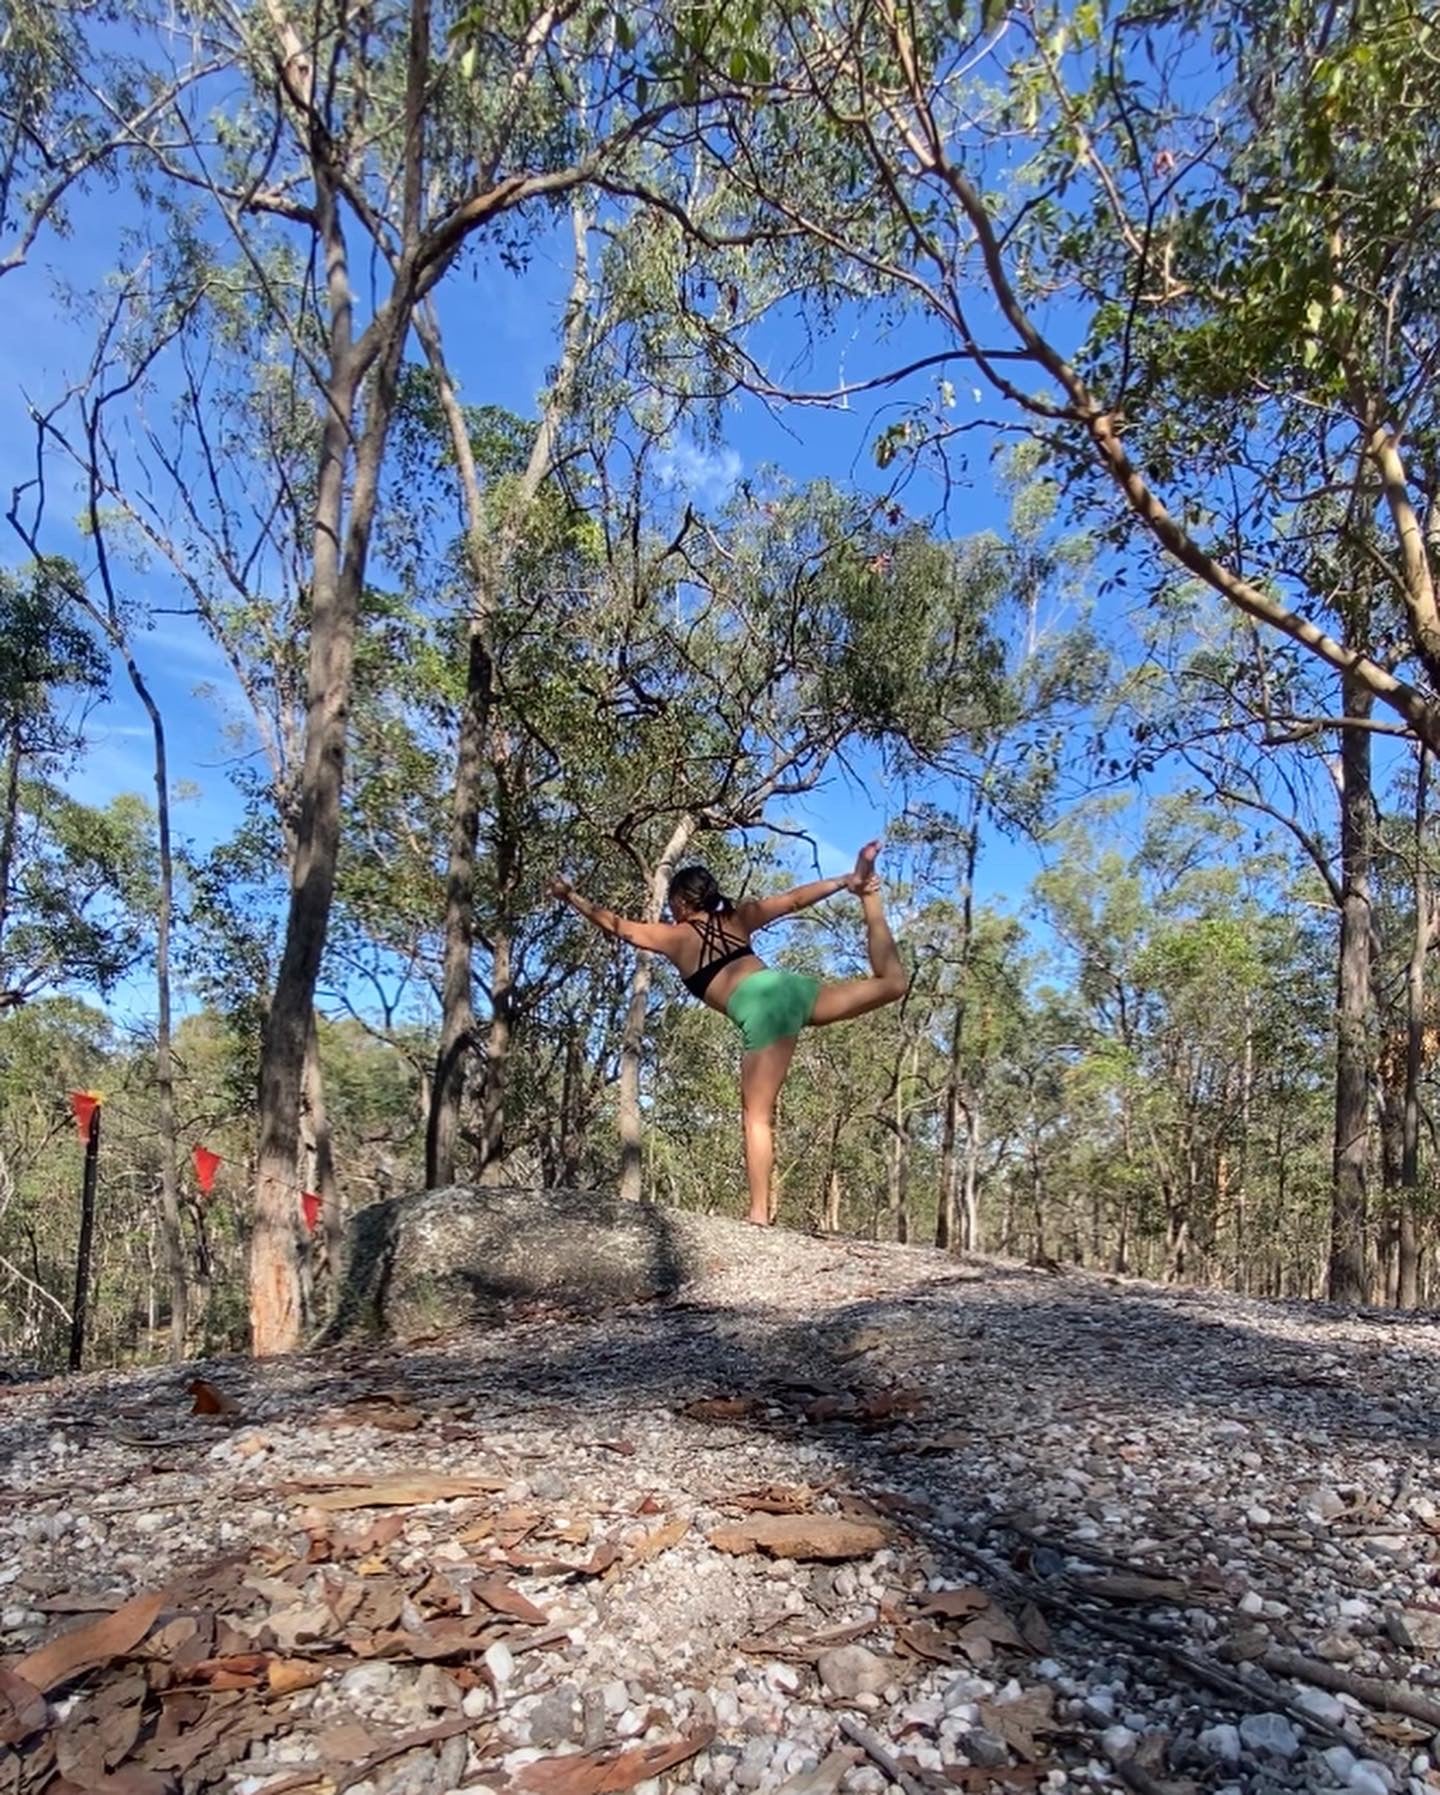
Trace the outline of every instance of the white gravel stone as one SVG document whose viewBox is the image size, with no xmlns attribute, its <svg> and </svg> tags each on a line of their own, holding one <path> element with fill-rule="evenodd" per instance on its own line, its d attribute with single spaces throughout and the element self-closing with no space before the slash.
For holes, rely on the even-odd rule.
<svg viewBox="0 0 1440 1795">
<path fill-rule="evenodd" d="M 1310 1686 L 1303 1686 L 1296 1689 L 1292 1697 L 1294 1704 L 1319 1719 L 1335 1725 L 1343 1724 L 1350 1717 L 1350 1713 L 1343 1702 L 1330 1692 Z"/>
<path fill-rule="evenodd" d="M 1289 1760 L 1300 1751 L 1301 1739 L 1295 1725 L 1285 1715 L 1274 1712 L 1263 1712 L 1246 1716 L 1239 1724 L 1240 1738 L 1245 1747 L 1257 1754 Z"/>
<path fill-rule="evenodd" d="M 351 1700 L 369 1700 L 388 1694 L 397 1679 L 395 1667 L 387 1663 L 371 1663 L 356 1666 L 344 1672 L 339 1681 L 338 1688 L 341 1695 Z"/>
<path fill-rule="evenodd" d="M 881 1658 L 861 1645 L 851 1644 L 821 1652 L 817 1660 L 817 1672 L 825 1688 L 833 1695 L 842 1699 L 877 1693 L 890 1681 L 891 1667 Z"/>
<path fill-rule="evenodd" d="M 483 1661 L 493 1680 L 497 1691 L 502 1693 L 513 1679 L 515 1672 L 515 1659 L 508 1646 L 501 1640 L 497 1640 L 487 1647 L 483 1655 Z"/>
<path fill-rule="evenodd" d="M 1238 1764 L 1242 1750 L 1240 1731 L 1233 1724 L 1221 1723 L 1205 1729 L 1197 1735 L 1197 1745 L 1202 1752 L 1219 1762 L 1226 1764 Z"/>
<path fill-rule="evenodd" d="M 1105 1729 L 1100 1738 L 1100 1744 L 1106 1755 L 1113 1762 L 1119 1763 L 1127 1760 L 1134 1755 L 1138 1742 L 1137 1734 L 1125 1725 L 1114 1725 Z"/>
</svg>

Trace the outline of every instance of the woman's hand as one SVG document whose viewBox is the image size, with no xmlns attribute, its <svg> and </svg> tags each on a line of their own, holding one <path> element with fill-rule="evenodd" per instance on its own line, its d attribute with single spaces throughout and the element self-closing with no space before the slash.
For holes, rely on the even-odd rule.
<svg viewBox="0 0 1440 1795">
<path fill-rule="evenodd" d="M 563 901 L 568 900 L 574 889 L 571 883 L 561 875 L 555 875 L 550 879 L 548 889 L 553 898 Z"/>
</svg>

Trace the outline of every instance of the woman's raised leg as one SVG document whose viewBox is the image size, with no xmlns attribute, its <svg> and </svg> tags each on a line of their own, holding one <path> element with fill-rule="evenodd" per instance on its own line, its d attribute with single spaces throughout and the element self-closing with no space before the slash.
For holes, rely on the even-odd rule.
<svg viewBox="0 0 1440 1795">
<path fill-rule="evenodd" d="M 878 884 L 876 880 L 861 896 L 872 977 L 823 986 L 817 997 L 811 1020 L 811 1026 L 821 1026 L 853 1018 L 903 998 L 908 989 L 909 979 L 884 915 Z"/>
<path fill-rule="evenodd" d="M 774 1121 L 777 1100 L 797 1044 L 794 1036 L 744 1054 L 741 1061 L 741 1089 L 747 1183 L 749 1191 L 749 1220 L 761 1226 L 770 1224 L 771 1183 L 774 1161 Z"/>
</svg>

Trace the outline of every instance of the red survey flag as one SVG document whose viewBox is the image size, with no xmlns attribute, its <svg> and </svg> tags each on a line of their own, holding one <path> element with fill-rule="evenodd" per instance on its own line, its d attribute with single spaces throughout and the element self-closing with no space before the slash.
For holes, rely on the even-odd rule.
<svg viewBox="0 0 1440 1795">
<path fill-rule="evenodd" d="M 197 1182 L 202 1193 L 209 1194 L 213 1188 L 216 1171 L 223 1162 L 222 1157 L 202 1145 L 196 1145 L 192 1151 Z"/>
<path fill-rule="evenodd" d="M 93 1092 L 70 1092 L 70 1103 L 82 1143 L 88 1145 L 91 1132 L 93 1118 L 102 1101 L 101 1095 Z"/>
<path fill-rule="evenodd" d="M 321 1196 L 306 1190 L 301 1197 L 301 1205 L 303 1217 L 307 1231 L 313 1233 L 317 1227 L 322 1211 L 323 1205 Z"/>
</svg>

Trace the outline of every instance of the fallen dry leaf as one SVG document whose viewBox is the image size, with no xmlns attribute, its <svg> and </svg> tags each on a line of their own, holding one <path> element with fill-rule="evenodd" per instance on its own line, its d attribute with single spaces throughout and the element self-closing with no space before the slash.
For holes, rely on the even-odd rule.
<svg viewBox="0 0 1440 1795">
<path fill-rule="evenodd" d="M 333 1414 L 322 1419 L 320 1425 L 328 1429 L 341 1429 L 351 1427 L 370 1427 L 378 1431 L 395 1432 L 415 1431 L 422 1426 L 425 1418 L 420 1411 L 390 1399 L 370 1399 L 349 1403 Z"/>
<path fill-rule="evenodd" d="M 499 1542 L 505 1548 L 515 1547 L 541 1526 L 543 1517 L 535 1510 L 519 1503 L 508 1507 L 493 1519 L 493 1528 Z"/>
<path fill-rule="evenodd" d="M 106 1662 L 130 1651 L 144 1639 L 167 1600 L 162 1592 L 141 1592 L 109 1615 L 55 1638 L 13 1665 L 14 1674 L 45 1694 L 81 1670 Z"/>
<path fill-rule="evenodd" d="M 240 1414 L 240 1405 L 211 1382 L 201 1378 L 194 1378 L 186 1385 L 186 1389 L 193 1399 L 191 1413 L 196 1415 L 219 1416 L 231 1416 Z"/>
<path fill-rule="evenodd" d="M 1020 1633 L 1006 1614 L 992 1605 L 971 1619 L 956 1635 L 957 1642 L 974 1664 L 988 1663 L 993 1656 L 995 1647 L 1022 1651 L 1029 1650 Z"/>
<path fill-rule="evenodd" d="M 519 1771 L 514 1787 L 528 1795 L 619 1795 L 697 1755 L 715 1736 L 715 1728 L 706 1726 L 692 1731 L 674 1743 L 619 1751 L 595 1752 L 536 1760 Z"/>
<path fill-rule="evenodd" d="M 83 1789 L 95 1789 L 127 1757 L 139 1736 L 148 1686 L 145 1676 L 133 1673 L 102 1685 L 70 1712 L 55 1734 L 56 1760 L 63 1775 Z"/>
<path fill-rule="evenodd" d="M 502 1577 L 495 1576 L 484 1580 L 477 1580 L 470 1585 L 472 1593 L 492 1611 L 534 1625 L 548 1625 L 549 1616 L 529 1600 Z"/>
<path fill-rule="evenodd" d="M 540 1553 L 528 1553 L 513 1549 L 506 1553 L 506 1562 L 515 1568 L 547 1575 L 557 1574 L 588 1577 L 600 1576 L 613 1565 L 619 1556 L 619 1547 L 611 1541 L 602 1539 L 597 1544 L 589 1561 L 578 1564 Z"/>
<path fill-rule="evenodd" d="M 806 1405 L 804 1412 L 807 1420 L 812 1423 L 821 1423 L 843 1417 L 850 1417 L 854 1412 L 854 1404 L 851 1398 L 833 1394 L 828 1394 L 820 1397 Z"/>
<path fill-rule="evenodd" d="M 783 1514 L 807 1512 L 813 1507 L 817 1491 L 808 1485 L 791 1486 L 773 1483 L 756 1490 L 741 1492 L 729 1497 L 727 1501 L 749 1512 Z"/>
<path fill-rule="evenodd" d="M 353 1762 L 366 1758 L 375 1751 L 377 1744 L 375 1736 L 361 1722 L 345 1721 L 323 1730 L 317 1736 L 317 1744 L 324 1756 Z"/>
<path fill-rule="evenodd" d="M 944 1664 L 955 1662 L 955 1648 L 952 1640 L 935 1627 L 921 1621 L 896 1629 L 896 1643 L 916 1657 Z"/>
<path fill-rule="evenodd" d="M 1047 1656 L 1051 1652 L 1053 1641 L 1050 1627 L 1042 1611 L 1032 1602 L 1027 1602 L 1021 1609 L 1018 1622 L 1018 1630 L 1024 1642 L 1036 1656 Z"/>
<path fill-rule="evenodd" d="M 174 1785 L 171 1779 L 159 1773 L 130 1765 L 122 1765 L 113 1772 L 82 1784 L 77 1784 L 63 1777 L 48 1783 L 47 1795 L 171 1795 Z"/>
<path fill-rule="evenodd" d="M 37 1610 L 45 1613 L 98 1614 L 112 1612 L 120 1604 L 114 1599 L 107 1596 L 85 1594 L 81 1592 L 64 1592 L 50 1597 L 35 1600 L 32 1605 Z"/>
<path fill-rule="evenodd" d="M 872 1426 L 884 1425 L 914 1413 L 918 1409 L 920 1401 L 917 1392 L 903 1389 L 893 1389 L 872 1394 L 859 1400 L 855 1411 L 857 1418 Z"/>
<path fill-rule="evenodd" d="M 649 1532 L 628 1551 L 627 1562 L 632 1565 L 641 1563 L 669 1549 L 679 1543 L 689 1531 L 690 1523 L 687 1517 L 676 1517 L 669 1522 Z"/>
<path fill-rule="evenodd" d="M 982 1590 L 975 1586 L 932 1591 L 924 1600 L 922 1612 L 928 1615 L 939 1615 L 946 1618 L 954 1618 L 972 1615 L 991 1607 L 990 1597 Z"/>
<path fill-rule="evenodd" d="M 308 1496 L 308 1507 L 327 1512 L 374 1507 L 415 1506 L 462 1497 L 491 1494 L 504 1487 L 503 1481 L 491 1478 L 416 1473 L 398 1475 Z M 322 1487 L 322 1485 L 300 1485 L 300 1489 Z"/>
<path fill-rule="evenodd" d="M 7 1669 L 0 1668 L 0 1746 L 16 1745 L 29 1735 L 46 1727 L 48 1716 L 48 1708 L 41 1691 L 25 1678 Z"/>
<path fill-rule="evenodd" d="M 270 1653 L 254 1652 L 228 1653 L 212 1658 L 204 1659 L 190 1665 L 179 1680 L 185 1682 L 200 1682 L 219 1690 L 251 1688 L 258 1686 L 270 1661 Z"/>
<path fill-rule="evenodd" d="M 1001 1767 L 971 1766 L 946 1766 L 946 1778 L 959 1789 L 978 1795 L 989 1795 L 995 1787 L 1007 1791 L 1026 1792 L 1039 1790 L 1052 1769 L 1060 1767 L 1051 1762 Z"/>
<path fill-rule="evenodd" d="M 305 1660 L 273 1659 L 266 1665 L 266 1684 L 272 1694 L 283 1695 L 302 1689 L 315 1686 L 323 1680 L 325 1673 L 324 1666 Z"/>
<path fill-rule="evenodd" d="M 751 1396 L 698 1399 L 683 1406 L 681 1413 L 691 1419 L 720 1423 L 741 1421 L 753 1416 L 760 1407 L 758 1399 Z"/>
<path fill-rule="evenodd" d="M 716 1549 L 735 1554 L 763 1551 L 775 1556 L 795 1559 L 836 1561 L 868 1556 L 888 1544 L 887 1530 L 876 1524 L 824 1515 L 762 1515 L 714 1530 L 707 1537 Z"/>
<path fill-rule="evenodd" d="M 1048 1688 L 1038 1687 L 1028 1691 L 1018 1700 L 1011 1702 L 983 1701 L 979 1703 L 982 1726 L 1004 1740 L 1022 1759 L 1034 1762 L 1040 1755 L 1035 1735 L 1039 1732 L 1053 1730 L 1054 1691 Z"/>
</svg>

